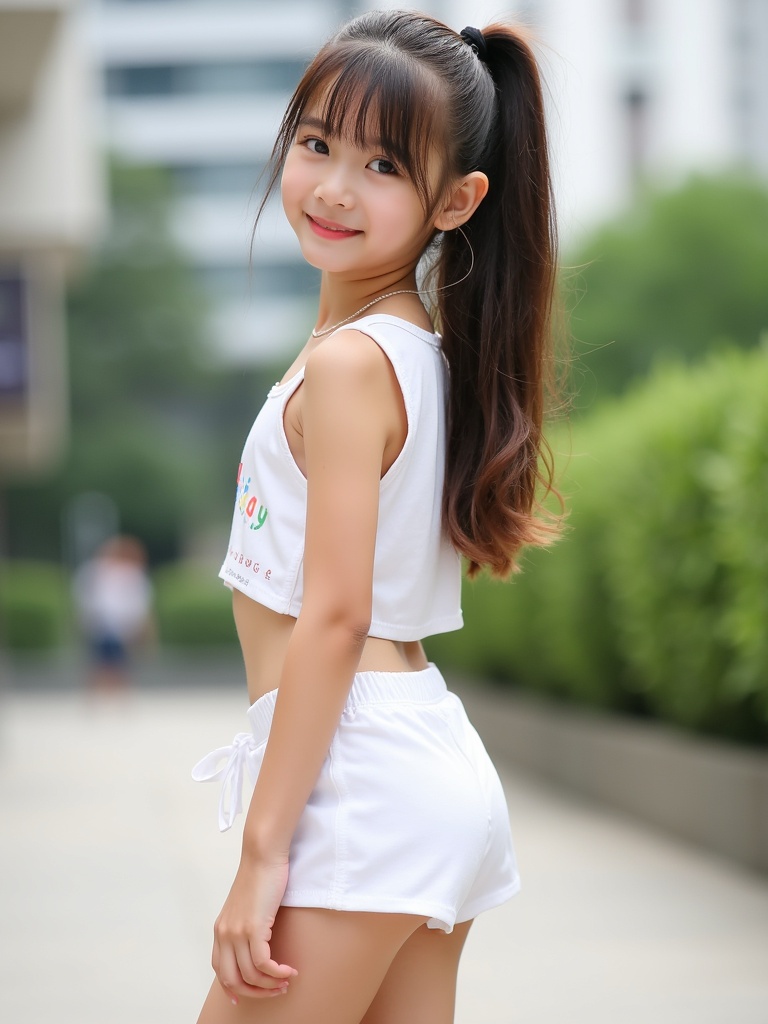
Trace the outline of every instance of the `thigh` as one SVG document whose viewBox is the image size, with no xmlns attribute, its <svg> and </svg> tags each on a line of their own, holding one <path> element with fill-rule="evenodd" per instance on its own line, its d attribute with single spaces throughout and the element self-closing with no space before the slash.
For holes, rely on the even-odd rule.
<svg viewBox="0 0 768 1024">
<path fill-rule="evenodd" d="M 399 950 L 361 1024 L 453 1024 L 458 966 L 463 947 L 472 922 L 455 925 L 453 932 L 449 934 L 423 926 L 417 929 Z"/>
<path fill-rule="evenodd" d="M 318 908 L 282 907 L 277 915 L 271 946 L 274 959 L 295 967 L 298 972 L 285 996 L 260 999 L 242 999 L 235 1008 L 215 980 L 198 1020 L 198 1024 L 317 1024 L 359 1024 L 401 947 L 426 919 L 412 915 L 337 911 Z"/>
</svg>

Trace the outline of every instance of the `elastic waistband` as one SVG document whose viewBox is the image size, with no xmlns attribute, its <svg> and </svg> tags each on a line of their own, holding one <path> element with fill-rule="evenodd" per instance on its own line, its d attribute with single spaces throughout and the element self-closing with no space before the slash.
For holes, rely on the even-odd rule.
<svg viewBox="0 0 768 1024">
<path fill-rule="evenodd" d="M 345 706 L 344 711 L 350 711 L 363 706 L 403 702 L 423 704 L 436 702 L 446 694 L 448 688 L 436 664 L 430 663 L 426 669 L 410 672 L 364 671 L 355 675 Z M 277 693 L 276 689 L 263 695 L 249 708 L 247 713 L 254 736 L 258 741 L 266 739 L 270 729 Z"/>
</svg>

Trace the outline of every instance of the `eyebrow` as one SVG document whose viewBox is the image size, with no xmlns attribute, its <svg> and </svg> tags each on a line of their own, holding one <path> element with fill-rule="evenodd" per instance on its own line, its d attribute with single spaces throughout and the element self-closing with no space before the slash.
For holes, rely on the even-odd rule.
<svg viewBox="0 0 768 1024">
<path fill-rule="evenodd" d="M 297 130 L 304 128 L 312 129 L 337 138 L 339 133 L 331 131 L 328 123 L 319 118 L 308 115 L 302 115 L 297 126 Z M 365 138 L 363 148 L 376 149 L 387 149 L 380 138 Z"/>
<path fill-rule="evenodd" d="M 298 126 L 299 128 L 306 127 L 325 132 L 327 132 L 328 128 L 327 124 L 320 119 L 302 114 Z"/>
</svg>

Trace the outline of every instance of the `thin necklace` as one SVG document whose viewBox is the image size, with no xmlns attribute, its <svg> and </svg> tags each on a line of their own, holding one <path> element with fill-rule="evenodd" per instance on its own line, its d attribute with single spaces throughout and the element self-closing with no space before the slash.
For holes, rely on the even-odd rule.
<svg viewBox="0 0 768 1024">
<path fill-rule="evenodd" d="M 318 338 L 330 333 L 346 323 L 356 318 L 360 314 L 375 304 L 385 299 L 396 295 L 405 294 L 423 294 L 423 292 L 407 289 L 388 292 L 374 299 L 359 309 L 354 313 L 328 328 L 321 331 L 312 328 L 311 335 L 314 338 Z"/>
<path fill-rule="evenodd" d="M 311 334 L 312 338 L 318 338 L 330 333 L 339 327 L 353 320 L 363 312 L 375 304 L 387 298 L 402 294 L 414 294 L 418 295 L 429 294 L 429 290 L 419 290 L 403 289 L 386 293 L 370 301 L 354 313 L 335 324 L 321 331 L 312 328 Z M 470 252 L 470 265 L 468 270 L 462 278 L 448 285 L 441 286 L 437 291 L 445 290 L 461 283 L 468 278 L 474 268 L 474 252 L 465 232 L 458 226 L 456 230 L 460 232 L 469 246 Z"/>
</svg>

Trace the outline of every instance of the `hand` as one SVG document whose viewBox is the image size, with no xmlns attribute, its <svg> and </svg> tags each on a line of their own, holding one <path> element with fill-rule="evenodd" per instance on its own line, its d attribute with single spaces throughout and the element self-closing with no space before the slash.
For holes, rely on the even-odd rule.
<svg viewBox="0 0 768 1024">
<path fill-rule="evenodd" d="M 275 918 L 288 881 L 288 861 L 277 861 L 272 863 L 254 862 L 243 859 L 241 863 L 229 894 L 215 925 L 212 964 L 220 985 L 236 1005 L 238 996 L 253 997 L 270 997 L 286 993 L 289 980 L 299 972 L 287 965 L 280 965 L 271 958 L 270 944 Z"/>
</svg>

